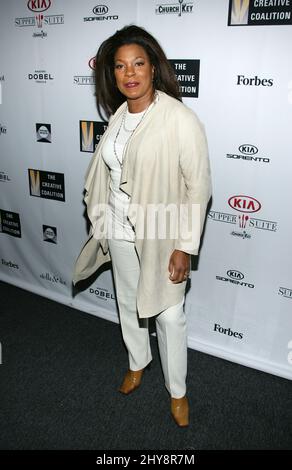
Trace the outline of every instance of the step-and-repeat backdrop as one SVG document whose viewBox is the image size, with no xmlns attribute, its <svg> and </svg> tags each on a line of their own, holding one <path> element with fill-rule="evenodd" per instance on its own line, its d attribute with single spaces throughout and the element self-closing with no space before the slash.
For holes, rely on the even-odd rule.
<svg viewBox="0 0 292 470">
<path fill-rule="evenodd" d="M 94 96 L 94 57 L 101 42 L 126 24 L 135 23 L 148 29 L 161 43 L 177 74 L 185 104 L 196 111 L 206 128 L 212 166 L 213 200 L 208 214 L 200 258 L 192 273 L 185 307 L 188 320 L 189 347 L 287 378 L 292 378 L 292 257 L 291 242 L 292 220 L 290 209 L 292 201 L 291 179 L 292 119 L 292 2 L 288 0 L 105 0 L 100 4 L 91 0 L 11 0 L 0 4 L 0 191 L 0 279 L 100 317 L 117 322 L 116 302 L 110 269 L 106 270 L 81 292 L 76 295 L 72 290 L 72 271 L 75 259 L 88 234 L 82 199 L 85 172 L 104 127 L 96 111 Z"/>
</svg>

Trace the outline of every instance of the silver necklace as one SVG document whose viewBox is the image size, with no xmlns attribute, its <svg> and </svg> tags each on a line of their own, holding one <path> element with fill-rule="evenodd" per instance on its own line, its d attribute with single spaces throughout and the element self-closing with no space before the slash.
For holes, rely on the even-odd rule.
<svg viewBox="0 0 292 470">
<path fill-rule="evenodd" d="M 127 108 L 126 112 L 125 117 L 123 124 L 123 128 L 125 132 L 133 132 L 133 129 L 128 129 L 127 126 L 126 122 L 127 118 L 127 115 L 130 114 Z M 143 112 L 141 113 L 136 113 L 139 114 L 141 117 L 142 120 L 143 116 Z"/>
<path fill-rule="evenodd" d="M 122 126 L 125 128 L 125 121 L 126 113 L 128 109 L 128 107 L 127 105 L 123 114 L 122 120 L 115 138 L 114 141 L 113 150 L 114 148 L 114 154 L 119 164 L 121 169 L 122 169 L 123 165 L 123 163 L 118 157 L 116 147 L 117 140 L 121 130 Z M 130 131 L 126 129 L 125 130 L 129 132 L 131 132 L 127 141 L 125 145 L 125 148 L 133 134 L 137 128 L 141 123 L 150 107 L 152 105 L 153 101 L 152 101 L 145 110 L 140 120 L 134 128 L 134 129 Z"/>
</svg>

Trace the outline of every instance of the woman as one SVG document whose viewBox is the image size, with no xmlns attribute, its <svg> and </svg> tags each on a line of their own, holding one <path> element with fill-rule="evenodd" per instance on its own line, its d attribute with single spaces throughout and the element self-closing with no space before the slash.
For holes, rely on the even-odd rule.
<svg viewBox="0 0 292 470">
<path fill-rule="evenodd" d="M 142 28 L 133 25 L 123 28 L 101 44 L 96 57 L 96 92 L 98 109 L 110 116 L 109 125 L 98 146 L 87 171 L 85 187 L 85 200 L 91 225 L 90 236 L 77 259 L 73 283 L 86 278 L 111 259 L 123 338 L 128 351 L 129 367 L 119 391 L 126 395 L 132 392 L 140 385 L 145 368 L 152 359 L 149 340 L 147 318 L 155 316 L 159 349 L 166 387 L 171 397 L 171 413 L 178 426 L 187 426 L 189 422 L 189 407 L 186 394 L 187 354 L 186 322 L 183 308 L 186 282 L 190 271 L 190 255 L 198 254 L 199 243 L 207 205 L 210 195 L 210 177 L 207 147 L 204 131 L 196 115 L 181 102 L 178 85 L 173 71 L 156 39 Z"/>
</svg>

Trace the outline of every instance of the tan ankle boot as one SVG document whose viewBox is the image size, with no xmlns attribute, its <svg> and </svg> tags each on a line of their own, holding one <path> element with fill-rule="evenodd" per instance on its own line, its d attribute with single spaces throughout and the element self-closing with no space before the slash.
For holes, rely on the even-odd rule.
<svg viewBox="0 0 292 470">
<path fill-rule="evenodd" d="M 188 400 L 186 396 L 183 397 L 178 399 L 174 398 L 171 398 L 171 413 L 176 423 L 179 427 L 185 427 L 189 425 L 189 407 Z"/>
<path fill-rule="evenodd" d="M 120 388 L 119 387 L 119 392 L 123 393 L 123 394 L 127 395 L 134 391 L 134 390 L 138 388 L 141 382 L 144 370 L 144 369 L 139 370 L 137 371 L 133 371 L 129 369 L 126 374 L 124 378 L 123 382 Z"/>
</svg>

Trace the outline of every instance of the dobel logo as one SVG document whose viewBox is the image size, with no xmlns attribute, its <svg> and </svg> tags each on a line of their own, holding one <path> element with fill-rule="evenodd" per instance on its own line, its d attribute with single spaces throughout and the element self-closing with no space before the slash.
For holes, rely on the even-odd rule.
<svg viewBox="0 0 292 470">
<path fill-rule="evenodd" d="M 93 8 L 93 13 L 97 15 L 102 15 L 108 13 L 109 10 L 107 6 L 103 5 L 98 5 Z"/>
<path fill-rule="evenodd" d="M 244 276 L 241 272 L 234 270 L 229 270 L 228 269 L 227 274 L 230 278 L 238 280 L 242 280 L 244 277 Z"/>
<path fill-rule="evenodd" d="M 253 213 L 258 211 L 261 209 L 261 205 L 259 201 L 252 197 L 241 195 L 237 195 L 229 198 L 228 203 L 230 207 L 238 211 L 246 213 Z"/>
<path fill-rule="evenodd" d="M 27 4 L 28 9 L 34 12 L 40 12 L 45 11 L 50 8 L 51 4 L 51 0 L 29 0 Z"/>
<path fill-rule="evenodd" d="M 92 57 L 89 61 L 88 63 L 89 67 L 93 70 L 95 70 L 96 64 L 96 57 Z"/>
<path fill-rule="evenodd" d="M 245 155 L 253 155 L 259 152 L 256 146 L 249 144 L 244 144 L 239 146 L 239 151 Z"/>
</svg>

